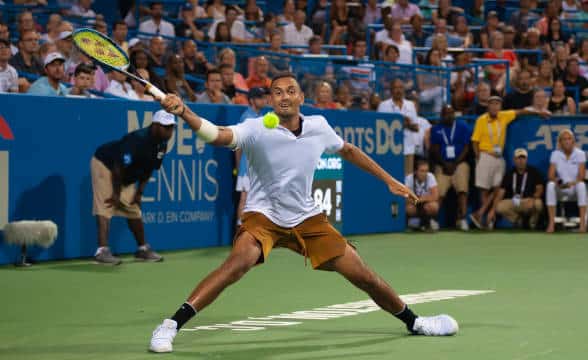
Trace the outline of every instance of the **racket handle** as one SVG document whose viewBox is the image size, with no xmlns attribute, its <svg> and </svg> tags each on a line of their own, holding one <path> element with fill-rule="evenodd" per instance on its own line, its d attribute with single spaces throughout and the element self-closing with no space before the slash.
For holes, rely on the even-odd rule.
<svg viewBox="0 0 588 360">
<path fill-rule="evenodd" d="M 163 100 L 166 96 L 166 94 L 159 89 L 153 85 L 149 83 L 147 83 L 146 86 L 146 90 L 158 100 Z"/>
</svg>

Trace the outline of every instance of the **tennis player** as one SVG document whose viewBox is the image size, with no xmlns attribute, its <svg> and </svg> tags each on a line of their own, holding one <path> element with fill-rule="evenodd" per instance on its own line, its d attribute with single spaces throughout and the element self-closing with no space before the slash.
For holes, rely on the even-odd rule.
<svg viewBox="0 0 588 360">
<path fill-rule="evenodd" d="M 271 81 L 270 103 L 281 122 L 276 129 L 265 129 L 261 118 L 251 118 L 235 126 L 218 127 L 193 112 L 175 95 L 169 95 L 161 102 L 164 109 L 182 117 L 202 140 L 215 145 L 242 149 L 249 164 L 251 187 L 245 206 L 241 227 L 236 236 L 233 248 L 228 258 L 197 285 L 186 301 L 170 319 L 166 319 L 154 330 L 149 349 L 154 352 L 171 352 L 173 340 L 179 330 L 187 321 L 214 301 L 223 290 L 240 279 L 254 266 L 266 261 L 273 247 L 286 247 L 308 258 L 315 269 L 337 272 L 358 288 L 366 292 L 380 307 L 405 323 L 409 331 L 415 334 L 434 336 L 455 334 L 458 330 L 458 323 L 450 316 L 419 317 L 411 311 L 390 286 L 364 263 L 356 251 L 330 223 L 311 198 L 311 189 L 315 168 L 322 153 L 335 153 L 384 182 L 392 193 L 416 200 L 416 196 L 384 170 L 361 150 L 352 144 L 344 142 L 334 131 L 323 116 L 304 116 L 299 112 L 305 98 L 293 74 L 282 74 Z"/>
</svg>

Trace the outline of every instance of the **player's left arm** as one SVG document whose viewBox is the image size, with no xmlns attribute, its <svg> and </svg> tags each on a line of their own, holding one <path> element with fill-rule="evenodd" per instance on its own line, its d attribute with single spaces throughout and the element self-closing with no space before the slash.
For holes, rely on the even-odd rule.
<svg viewBox="0 0 588 360">
<path fill-rule="evenodd" d="M 416 202 L 418 198 L 414 193 L 403 184 L 394 178 L 379 165 L 375 161 L 359 148 L 352 144 L 344 141 L 344 145 L 338 153 L 345 160 L 353 164 L 368 173 L 374 176 L 384 182 L 392 193 L 409 198 Z"/>
</svg>

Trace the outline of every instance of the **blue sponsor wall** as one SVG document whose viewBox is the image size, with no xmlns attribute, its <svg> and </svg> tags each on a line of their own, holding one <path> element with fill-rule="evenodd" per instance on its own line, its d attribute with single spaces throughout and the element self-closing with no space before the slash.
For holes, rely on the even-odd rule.
<svg viewBox="0 0 588 360">
<path fill-rule="evenodd" d="M 149 124 L 153 112 L 160 108 L 157 103 L 125 101 L 36 97 L 21 95 L 0 95 L 0 179 L 9 179 L 6 192 L 0 187 L 0 229 L 4 221 L 40 219 L 53 220 L 59 227 L 59 238 L 50 249 L 31 249 L 32 258 L 39 260 L 85 257 L 93 255 L 96 245 L 96 227 L 91 213 L 92 201 L 89 163 L 95 148 L 101 144 L 121 137 L 126 133 Z M 233 179 L 231 175 L 233 155 L 229 149 L 204 146 L 184 122 L 180 121 L 160 171 L 154 172 L 144 194 L 143 209 L 147 238 L 155 249 L 165 250 L 230 245 L 232 238 L 234 216 Z M 350 164 L 344 167 L 343 196 L 343 233 L 351 234 L 400 231 L 404 229 L 403 200 L 389 194 L 385 185 Z M 402 178 L 402 141 L 401 118 L 395 115 L 364 112 L 319 111 L 315 109 L 305 109 L 306 113 L 322 113 L 344 139 L 359 146 L 396 177 Z M 227 125 L 236 122 L 245 108 L 238 106 L 190 105 L 202 116 L 220 125 Z M 114 218 L 111 228 L 110 243 L 115 253 L 134 252 L 135 244 L 123 218 Z M 4 244 L 0 233 L 0 264 L 12 262 L 17 258 L 18 248 Z M 391 216 L 390 206 L 395 203 L 399 211 L 395 218 Z M 4 123 L 15 137 L 11 140 L 2 129 Z"/>
</svg>

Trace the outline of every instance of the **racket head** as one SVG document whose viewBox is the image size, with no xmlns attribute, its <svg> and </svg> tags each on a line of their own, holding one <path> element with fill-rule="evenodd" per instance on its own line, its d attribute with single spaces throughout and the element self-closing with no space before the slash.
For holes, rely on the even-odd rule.
<svg viewBox="0 0 588 360">
<path fill-rule="evenodd" d="M 85 28 L 75 30 L 72 34 L 73 42 L 77 49 L 87 56 L 105 66 L 115 70 L 126 71 L 130 63 L 129 58 L 125 52 L 112 39 L 93 29 Z"/>
</svg>

